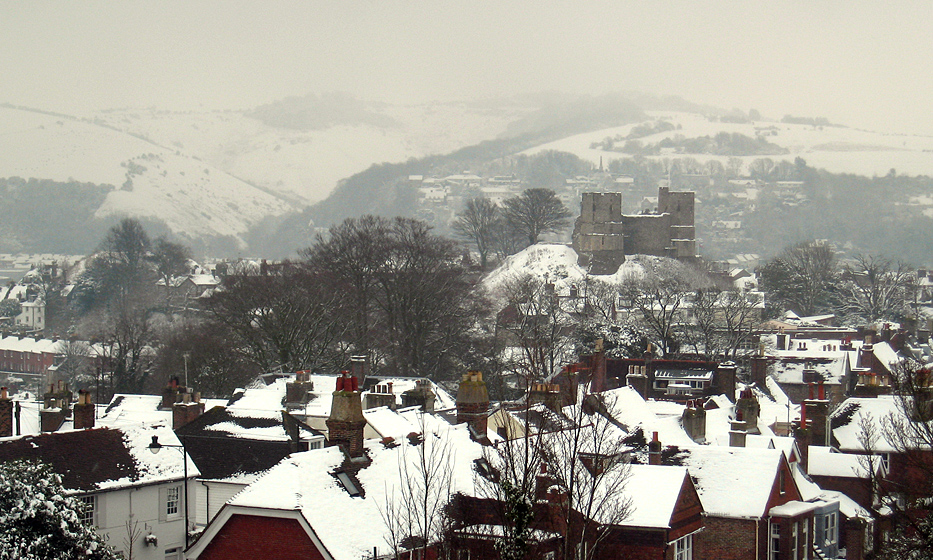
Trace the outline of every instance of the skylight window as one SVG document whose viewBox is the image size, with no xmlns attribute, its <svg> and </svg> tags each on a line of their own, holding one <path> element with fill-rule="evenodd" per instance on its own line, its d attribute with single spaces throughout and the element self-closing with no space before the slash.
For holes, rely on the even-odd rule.
<svg viewBox="0 0 933 560">
<path fill-rule="evenodd" d="M 361 494 L 360 490 L 348 474 L 344 472 L 336 473 L 336 477 L 341 484 L 351 497 L 359 497 Z"/>
</svg>

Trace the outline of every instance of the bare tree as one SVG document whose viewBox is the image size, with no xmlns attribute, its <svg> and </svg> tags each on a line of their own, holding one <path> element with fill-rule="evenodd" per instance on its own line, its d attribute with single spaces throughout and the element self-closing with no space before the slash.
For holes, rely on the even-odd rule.
<svg viewBox="0 0 933 560">
<path fill-rule="evenodd" d="M 73 388 L 88 387 L 94 382 L 94 374 L 91 362 L 92 354 L 90 345 L 86 341 L 70 340 L 63 340 L 57 345 L 56 352 L 60 357 L 60 361 L 57 367 L 57 375 L 59 379 L 65 381 Z"/>
<path fill-rule="evenodd" d="M 225 326 L 231 335 L 233 348 L 266 371 L 281 367 L 296 371 L 341 363 L 342 349 L 340 345 L 344 338 L 346 324 L 335 311 L 338 296 L 332 292 L 317 274 L 299 265 L 285 263 L 273 273 L 264 276 L 230 275 L 225 278 L 222 290 L 215 292 L 206 304 L 213 319 Z"/>
<path fill-rule="evenodd" d="M 709 286 L 711 281 L 697 271 L 681 263 L 668 259 L 643 261 L 643 273 L 637 274 L 633 273 L 624 278 L 620 287 L 620 294 L 627 305 L 637 313 L 638 317 L 658 343 L 665 353 L 677 352 L 682 336 L 682 328 L 688 321 L 687 312 L 696 289 Z"/>
<path fill-rule="evenodd" d="M 494 245 L 497 226 L 500 219 L 500 211 L 497 205 L 488 199 L 483 197 L 468 199 L 463 210 L 457 215 L 457 219 L 452 223 L 452 229 L 461 237 L 474 243 L 480 256 L 481 267 L 485 270 L 487 265 L 488 256 Z"/>
<path fill-rule="evenodd" d="M 386 542 L 398 557 L 403 550 L 425 550 L 431 546 L 441 544 L 448 528 L 446 509 L 451 500 L 452 474 L 457 454 L 448 437 L 447 428 L 443 429 L 429 421 L 430 415 L 419 412 L 417 423 L 420 433 L 410 435 L 408 444 L 402 444 L 401 451 L 398 456 L 399 484 L 386 489 L 385 503 L 378 507 L 387 527 Z"/>
<path fill-rule="evenodd" d="M 763 289 L 773 301 L 802 315 L 812 315 L 832 308 L 831 294 L 837 278 L 836 258 L 832 248 L 825 244 L 816 242 L 805 242 L 787 248 L 779 255 L 764 265 L 759 271 L 760 282 Z"/>
<path fill-rule="evenodd" d="M 567 227 L 569 223 L 570 212 L 558 198 L 553 190 L 542 188 L 534 188 L 523 191 L 519 196 L 504 201 L 504 217 L 506 222 L 512 229 L 525 235 L 529 245 L 535 245 L 543 233 L 552 232 L 558 232 Z"/>
<path fill-rule="evenodd" d="M 604 393 L 595 393 L 587 396 L 582 404 L 564 408 L 564 412 L 578 428 L 544 434 L 545 457 L 548 462 L 548 474 L 567 496 L 560 504 L 569 533 L 563 542 L 563 558 L 585 560 L 596 558 L 603 543 L 615 526 L 619 525 L 631 514 L 631 500 L 624 493 L 630 470 L 625 458 L 628 449 L 614 425 L 607 417 L 595 411 L 604 407 L 612 408 L 613 403 L 606 403 L 613 398 Z"/>
<path fill-rule="evenodd" d="M 393 223 L 386 245 L 386 265 L 376 272 L 376 284 L 375 301 L 382 320 L 386 361 L 384 367 L 398 375 L 419 375 L 435 377 L 460 369 L 455 356 L 467 340 L 482 302 L 475 297 L 472 288 L 475 280 L 460 263 L 456 243 L 432 233 L 429 225 L 416 220 L 397 218 Z"/>
<path fill-rule="evenodd" d="M 313 246 L 300 252 L 307 266 L 322 273 L 322 279 L 341 300 L 338 308 L 350 321 L 350 331 L 355 352 L 369 356 L 372 352 L 372 338 L 378 330 L 378 322 L 373 313 L 377 279 L 376 275 L 386 264 L 391 221 L 380 217 L 367 215 L 356 219 L 348 219 L 336 226 L 331 227 L 326 235 L 318 235 Z"/>
<path fill-rule="evenodd" d="M 868 454 L 863 464 L 873 475 L 876 467 L 876 446 L 881 440 L 894 451 L 889 456 L 884 480 L 874 488 L 880 497 L 876 502 L 888 510 L 893 524 L 891 534 L 878 546 L 878 557 L 883 559 L 926 558 L 933 557 L 933 372 L 916 361 L 908 360 L 894 368 L 894 391 L 897 410 L 875 421 L 867 415 L 861 424 L 860 441 Z"/>
<path fill-rule="evenodd" d="M 186 274 L 188 262 L 191 258 L 191 253 L 189 248 L 181 244 L 171 242 L 163 237 L 159 237 L 154 242 L 152 252 L 149 259 L 154 267 L 157 275 L 164 285 L 165 289 L 165 306 L 167 311 L 170 305 L 174 287 L 172 282 L 176 277 Z"/>
<path fill-rule="evenodd" d="M 697 289 L 690 302 L 692 317 L 691 324 L 685 332 L 686 338 L 698 354 L 704 354 L 712 358 L 721 356 L 732 359 L 736 357 L 740 349 L 760 323 L 763 298 L 759 292 L 731 290 L 724 291 L 716 288 Z"/>
<path fill-rule="evenodd" d="M 579 322 L 576 313 L 577 302 L 558 296 L 555 285 L 532 275 L 528 274 L 512 278 L 503 284 L 498 295 L 505 305 L 497 320 L 497 331 L 507 339 L 505 343 L 519 350 L 519 355 L 514 355 L 509 365 L 515 371 L 520 372 L 528 381 L 545 380 L 563 364 L 571 361 L 575 341 L 574 336 Z"/>
<path fill-rule="evenodd" d="M 189 386 L 196 387 L 205 397 L 228 397 L 237 387 L 243 387 L 263 371 L 261 367 L 251 359 L 248 352 L 238 345 L 238 335 L 219 321 L 195 316 L 164 324 L 158 335 L 159 343 L 154 365 L 154 376 L 159 386 L 164 386 L 172 376 L 177 376 L 182 371 L 187 371 Z"/>
<path fill-rule="evenodd" d="M 740 291 L 727 291 L 721 299 L 723 345 L 727 356 L 733 359 L 737 357 L 744 344 L 760 324 L 764 305 L 764 297 L 760 292 Z"/>
<path fill-rule="evenodd" d="M 853 262 L 843 266 L 839 287 L 843 314 L 856 317 L 861 321 L 869 323 L 884 319 L 893 320 L 909 312 L 909 303 L 913 293 L 913 269 L 902 263 L 894 263 L 883 257 L 868 255 L 858 255 Z"/>
<path fill-rule="evenodd" d="M 623 443 L 621 433 L 606 416 L 596 411 L 612 408 L 611 397 L 602 392 L 585 396 L 584 404 L 564 407 L 562 414 L 564 426 L 558 429 L 527 432 L 523 436 L 496 446 L 487 456 L 496 474 L 493 484 L 486 482 L 480 487 L 486 496 L 506 503 L 504 518 L 507 546 L 498 548 L 512 551 L 510 558 L 520 558 L 535 544 L 530 531 L 534 524 L 542 522 L 541 515 L 550 515 L 538 510 L 538 520 L 528 518 L 525 511 L 539 499 L 550 493 L 549 502 L 555 509 L 563 533 L 560 538 L 561 558 L 578 560 L 588 560 L 598 557 L 602 546 L 614 527 L 622 523 L 631 513 L 631 500 L 626 496 L 625 489 L 630 469 L 624 458 L 629 448 Z"/>
</svg>

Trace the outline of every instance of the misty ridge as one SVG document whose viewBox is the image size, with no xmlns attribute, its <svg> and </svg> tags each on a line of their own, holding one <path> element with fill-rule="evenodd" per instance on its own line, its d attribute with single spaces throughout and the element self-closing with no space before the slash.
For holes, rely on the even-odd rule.
<svg viewBox="0 0 933 560">
<path fill-rule="evenodd" d="M 509 177 L 513 196 L 528 188 L 551 188 L 576 214 L 581 189 L 622 189 L 627 213 L 641 213 L 661 180 L 670 180 L 673 188 L 696 191 L 698 252 L 716 260 L 747 252 L 771 257 L 785 246 L 810 239 L 827 239 L 846 253 L 872 252 L 927 267 L 933 247 L 933 179 L 897 170 L 906 157 L 914 158 L 922 169 L 933 156 L 933 143 L 917 137 L 890 138 L 850 129 L 819 116 L 762 116 L 757 110 L 723 109 L 671 97 L 628 92 L 597 96 L 546 93 L 455 103 L 403 105 L 365 101 L 343 93 L 289 97 L 244 111 L 173 112 L 122 108 L 79 117 L 3 105 L 0 116 L 21 125 L 16 138 L 24 152 L 32 143 L 81 134 L 85 158 L 113 171 L 88 173 L 37 157 L 30 164 L 0 156 L 0 207 L 8 218 L 0 227 L 0 252 L 90 252 L 103 232 L 127 214 L 141 219 L 154 235 L 170 235 L 192 247 L 196 255 L 223 258 L 243 256 L 288 257 L 313 241 L 315 234 L 344 219 L 368 214 L 417 218 L 452 238 L 451 224 L 468 199 L 485 195 L 495 178 Z M 797 136 L 806 134 L 809 144 L 803 154 Z M 476 177 L 467 181 L 440 180 L 463 175 Z M 569 230 L 552 239 L 568 241 Z"/>
</svg>

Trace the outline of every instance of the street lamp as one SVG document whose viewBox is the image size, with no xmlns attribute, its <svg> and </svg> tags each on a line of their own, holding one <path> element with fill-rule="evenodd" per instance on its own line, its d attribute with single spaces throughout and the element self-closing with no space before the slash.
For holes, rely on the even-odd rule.
<svg viewBox="0 0 933 560">
<path fill-rule="evenodd" d="M 179 439 L 181 445 L 161 444 L 158 440 L 158 436 L 154 435 L 151 438 L 152 440 L 148 447 L 151 453 L 158 454 L 163 447 L 180 449 L 183 455 L 184 475 L 184 504 L 185 526 L 184 532 L 185 538 L 185 547 L 187 550 L 188 542 L 189 521 L 188 502 L 188 486 L 187 455 L 185 446 L 183 440 Z"/>
</svg>

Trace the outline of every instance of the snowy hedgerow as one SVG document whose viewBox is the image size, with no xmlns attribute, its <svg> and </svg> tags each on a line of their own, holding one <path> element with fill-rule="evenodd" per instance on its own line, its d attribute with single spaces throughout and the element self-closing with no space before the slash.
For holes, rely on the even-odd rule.
<svg viewBox="0 0 933 560">
<path fill-rule="evenodd" d="M 79 520 L 79 513 L 83 506 L 76 498 L 65 495 L 60 476 L 54 473 L 46 466 L 30 461 L 18 460 L 0 463 L 0 560 L 12 559 L 27 560 L 77 559 L 114 560 L 118 557 L 93 529 Z"/>
</svg>

